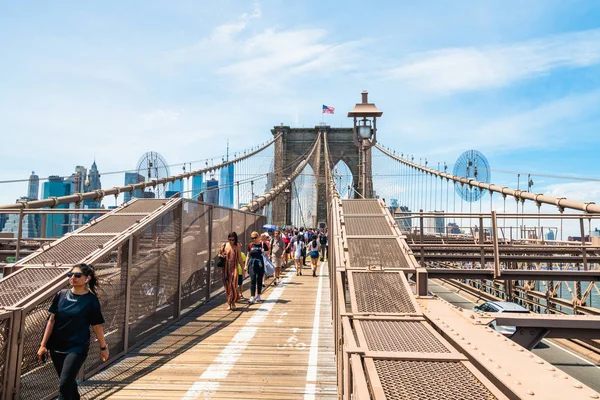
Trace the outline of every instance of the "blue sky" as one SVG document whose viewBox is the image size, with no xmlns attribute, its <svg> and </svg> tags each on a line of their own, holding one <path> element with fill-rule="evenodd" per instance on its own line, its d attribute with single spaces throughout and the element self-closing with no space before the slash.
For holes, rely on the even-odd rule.
<svg viewBox="0 0 600 400">
<path fill-rule="evenodd" d="M 3 46 L 0 67 L 0 180 L 27 178 L 33 169 L 41 176 L 70 174 L 78 163 L 89 167 L 95 157 L 101 173 L 132 168 L 144 151 L 157 150 L 172 164 L 225 153 L 225 138 L 229 138 L 234 152 L 268 140 L 273 125 L 314 126 L 320 122 L 322 103 L 336 107 L 336 114 L 324 117 L 333 126 L 350 126 L 345 114 L 359 99 L 363 89 L 384 113 L 378 124 L 378 139 L 386 146 L 421 157 L 453 163 L 464 150 L 475 148 L 486 154 L 493 169 L 534 174 L 534 191 L 600 203 L 599 183 L 540 177 L 535 174 L 564 175 L 598 178 L 596 166 L 600 137 L 600 1 L 400 1 L 396 2 L 248 1 L 61 1 L 53 2 L 0 0 L 0 42 Z M 0 203 L 8 203 L 26 192 L 26 184 L 1 184 Z M 516 174 L 494 171 L 492 182 L 516 186 Z M 104 176 L 104 187 L 122 184 L 122 176 Z"/>
</svg>

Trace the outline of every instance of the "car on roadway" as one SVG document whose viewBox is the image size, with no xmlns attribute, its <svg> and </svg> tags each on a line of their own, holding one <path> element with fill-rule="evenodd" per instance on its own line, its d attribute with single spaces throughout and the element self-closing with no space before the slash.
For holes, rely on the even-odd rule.
<svg viewBox="0 0 600 400">
<path fill-rule="evenodd" d="M 530 311 L 518 304 L 512 302 L 492 301 L 487 301 L 473 308 L 476 311 L 483 312 L 496 313 L 494 312 L 503 313 L 530 313 Z M 516 326 L 497 325 L 494 319 L 488 326 L 505 336 L 508 337 L 512 336 L 516 331 Z"/>
</svg>

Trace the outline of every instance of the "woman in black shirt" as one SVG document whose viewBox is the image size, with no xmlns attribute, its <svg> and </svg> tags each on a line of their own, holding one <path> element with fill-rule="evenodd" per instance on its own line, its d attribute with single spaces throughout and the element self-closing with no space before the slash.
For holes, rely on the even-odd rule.
<svg viewBox="0 0 600 400">
<path fill-rule="evenodd" d="M 265 272 L 263 256 L 263 252 L 269 251 L 266 243 L 262 242 L 257 232 L 255 231 L 251 233 L 252 242 L 248 246 L 248 255 L 245 268 L 248 272 L 251 278 L 251 298 L 249 299 L 249 303 L 260 302 L 262 301 L 261 297 L 263 282 L 263 277 Z M 255 299 L 256 290 L 259 293 Z"/>
<path fill-rule="evenodd" d="M 97 283 L 93 267 L 86 264 L 78 264 L 67 274 L 72 289 L 64 289 L 56 294 L 49 309 L 50 315 L 48 319 L 41 344 L 37 354 L 40 360 L 44 360 L 49 353 L 60 379 L 59 388 L 59 399 L 80 399 L 76 381 L 76 377 L 87 356 L 90 342 L 90 325 L 99 341 L 102 361 L 107 361 L 109 353 L 102 326 L 104 319 L 101 312 L 100 303 L 96 295 Z"/>
</svg>

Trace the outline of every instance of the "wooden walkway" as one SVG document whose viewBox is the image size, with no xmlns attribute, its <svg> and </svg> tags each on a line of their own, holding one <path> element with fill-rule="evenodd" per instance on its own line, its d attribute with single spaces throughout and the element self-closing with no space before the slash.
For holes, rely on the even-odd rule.
<svg viewBox="0 0 600 400">
<path fill-rule="evenodd" d="M 165 331 L 161 337 L 136 349 L 119 362 L 88 380 L 80 390 L 84 399 L 206 399 L 337 399 L 334 346 L 327 267 L 323 262 L 317 278 L 312 277 L 309 267 L 304 267 L 304 276 L 297 276 L 293 267 L 285 269 L 281 285 L 270 285 L 263 293 L 263 303 L 250 305 L 246 303 L 239 304 L 236 312 L 227 311 L 223 294 L 217 297 Z M 248 289 L 243 295 L 250 297 Z"/>
</svg>

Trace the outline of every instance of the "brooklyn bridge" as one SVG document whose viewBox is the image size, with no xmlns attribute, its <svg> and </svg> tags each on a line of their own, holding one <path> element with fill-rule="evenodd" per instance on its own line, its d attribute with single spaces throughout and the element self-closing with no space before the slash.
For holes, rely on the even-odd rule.
<svg viewBox="0 0 600 400">
<path fill-rule="evenodd" d="M 484 178 L 489 167 L 477 154 L 467 152 L 463 170 L 458 172 L 382 145 L 388 132 L 377 132 L 377 121 L 384 115 L 363 91 L 361 101 L 347 112 L 352 126 L 338 129 L 324 124 L 302 129 L 277 124 L 263 136 L 269 140 L 212 166 L 129 185 L 0 206 L 0 213 L 14 215 L 19 225 L 17 236 L 0 238 L 3 263 L 0 284 L 0 399 L 51 399 L 57 395 L 58 379 L 51 362 L 41 363 L 36 356 L 48 309 L 55 293 L 68 285 L 66 274 L 78 262 L 95 265 L 101 280 L 100 294 L 110 358 L 105 362 L 92 350 L 79 376 L 83 398 L 193 399 L 198 398 L 247 399 L 600 399 L 600 289 L 600 241 L 589 232 L 600 214 L 599 204 L 497 185 Z M 237 232 L 245 249 L 253 231 L 261 232 L 266 224 L 281 227 L 308 227 L 328 230 L 328 250 L 315 278 L 299 272 L 292 262 L 284 267 L 279 285 L 268 279 L 262 304 L 241 303 L 235 311 L 226 310 L 221 277 L 215 255 L 229 232 Z M 122 193 L 155 192 L 176 181 L 189 188 L 190 179 L 212 176 L 235 166 L 229 185 L 238 196 L 229 208 L 186 190 L 167 198 L 135 198 L 113 209 L 80 209 L 82 202 L 107 200 Z M 23 222 L 31 215 L 37 215 L 44 227 L 54 215 L 96 215 L 59 238 L 27 238 L 23 237 Z M 489 304 L 518 305 L 524 312 L 497 312 Z M 564 225 L 577 226 L 578 240 L 567 240 Z M 396 190 L 396 200 L 382 195 L 388 188 Z M 347 170 L 348 182 L 341 183 L 341 169 Z"/>
</svg>

